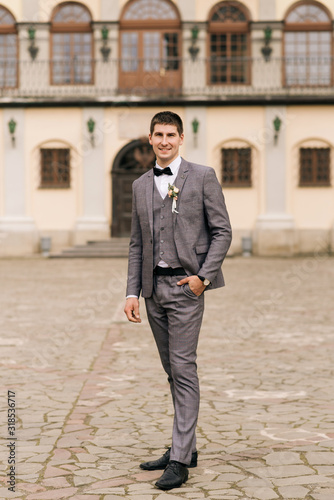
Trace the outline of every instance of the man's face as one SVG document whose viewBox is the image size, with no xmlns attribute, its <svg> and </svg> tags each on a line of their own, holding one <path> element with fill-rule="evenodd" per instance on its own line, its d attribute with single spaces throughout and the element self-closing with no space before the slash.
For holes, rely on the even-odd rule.
<svg viewBox="0 0 334 500">
<path fill-rule="evenodd" d="M 152 146 L 157 158 L 157 162 L 161 167 L 165 167 L 169 165 L 179 154 L 179 148 L 183 143 L 184 134 L 180 136 L 178 132 L 177 127 L 173 125 L 156 124 L 153 131 L 153 135 L 149 134 L 149 141 Z"/>
</svg>

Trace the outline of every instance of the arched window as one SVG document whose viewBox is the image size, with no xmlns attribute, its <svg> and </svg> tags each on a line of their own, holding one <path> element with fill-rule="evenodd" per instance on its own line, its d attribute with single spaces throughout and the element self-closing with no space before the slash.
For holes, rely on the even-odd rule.
<svg viewBox="0 0 334 500">
<path fill-rule="evenodd" d="M 300 86 L 319 85 L 327 86 L 332 84 L 332 22 L 331 17 L 326 8 L 317 2 L 300 2 L 292 7 L 288 12 L 285 18 L 284 49 L 285 71 L 285 84 L 288 86 L 296 85 Z"/>
<path fill-rule="evenodd" d="M 129 92 L 135 88 L 143 93 L 147 93 L 156 90 L 160 92 L 166 89 L 170 91 L 179 89 L 181 85 L 181 64 L 180 60 L 181 48 L 181 23 L 179 14 L 174 4 L 168 0 L 130 0 L 122 11 L 120 26 L 120 58 L 119 87 L 122 92 Z"/>
<path fill-rule="evenodd" d="M 18 73 L 17 68 L 18 54 L 17 31 L 14 16 L 5 8 L 0 5 L 0 88 L 11 88 L 17 86 L 17 75 Z"/>
<path fill-rule="evenodd" d="M 250 77 L 250 64 L 249 60 L 250 50 L 249 21 L 249 15 L 247 10 L 242 4 L 235 2 L 224 1 L 215 5 L 211 11 L 209 17 L 209 39 L 208 43 L 209 47 L 209 84 L 245 84 L 249 83 Z"/>
<path fill-rule="evenodd" d="M 51 79 L 52 84 L 89 84 L 93 83 L 93 48 L 92 19 L 89 10 L 84 6 L 75 2 L 67 2 L 57 6 L 53 13 L 51 24 L 51 30 L 52 34 L 51 45 L 52 54 Z"/>
</svg>

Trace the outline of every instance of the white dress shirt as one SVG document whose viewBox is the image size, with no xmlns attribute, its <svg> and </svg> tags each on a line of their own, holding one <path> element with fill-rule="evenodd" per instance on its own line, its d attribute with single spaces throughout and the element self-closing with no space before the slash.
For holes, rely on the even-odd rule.
<svg viewBox="0 0 334 500">
<path fill-rule="evenodd" d="M 180 155 L 168 165 L 173 173 L 173 175 L 168 175 L 154 176 L 154 180 L 157 188 L 160 194 L 163 199 L 167 196 L 168 192 L 168 184 L 173 184 L 177 176 L 179 169 L 182 160 Z M 162 260 L 158 263 L 158 267 L 162 267 L 166 268 L 169 267 L 167 263 Z M 158 163 L 156 161 L 156 168 L 162 169 Z M 137 298 L 139 297 L 130 295 L 125 298 L 135 297 Z"/>
<path fill-rule="evenodd" d="M 172 170 L 173 174 L 174 175 L 167 175 L 155 176 L 154 178 L 156 186 L 158 189 L 160 194 L 163 199 L 167 196 L 168 192 L 168 184 L 173 184 L 177 176 L 178 172 L 181 162 L 182 161 L 180 156 L 178 156 L 174 161 L 167 166 Z M 162 169 L 158 163 L 156 161 L 156 166 L 158 169 Z"/>
</svg>

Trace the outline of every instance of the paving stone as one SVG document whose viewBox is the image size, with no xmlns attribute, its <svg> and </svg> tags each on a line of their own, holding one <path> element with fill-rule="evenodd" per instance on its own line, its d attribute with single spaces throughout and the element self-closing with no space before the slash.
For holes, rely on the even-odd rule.
<svg viewBox="0 0 334 500">
<path fill-rule="evenodd" d="M 332 352 L 334 313 L 334 258 L 318 263 L 316 275 L 307 275 L 296 289 L 287 286 L 286 279 L 304 264 L 304 259 L 226 259 L 224 266 L 227 287 L 206 293 L 206 309 L 199 341 L 198 362 L 201 391 L 201 406 L 198 427 L 199 466 L 191 470 L 187 484 L 172 492 L 162 492 L 153 486 L 161 471 L 146 472 L 139 470 L 139 462 L 160 456 L 171 440 L 173 409 L 166 377 L 162 369 L 141 301 L 142 325 L 133 325 L 121 319 L 124 301 L 127 261 L 106 259 L 66 261 L 12 259 L 0 260 L 1 302 L 0 322 L 2 332 L 20 340 L 24 349 L 17 345 L 2 346 L 4 363 L 0 368 L 2 386 L 16 388 L 19 405 L 19 480 L 14 498 L 45 500 L 72 498 L 76 500 L 113 500 L 122 498 L 148 500 L 173 498 L 225 500 L 274 500 L 279 495 L 287 500 L 307 498 L 310 490 L 314 500 L 334 500 L 334 446 L 332 389 Z M 8 491 L 4 486 L 0 491 L 0 498 L 5 498 Z M 271 293 L 279 294 L 279 299 L 270 301 Z M 6 472 L 6 466 L 0 465 L 1 472 Z"/>
<path fill-rule="evenodd" d="M 334 452 L 310 452 L 306 453 L 306 458 L 309 464 L 314 465 L 333 465 L 334 467 Z"/>
<path fill-rule="evenodd" d="M 6 499 L 9 498 L 22 498 L 22 492 L 19 491 L 11 492 L 8 491 L 7 487 L 5 488 L 0 487 L 0 498 Z"/>
<path fill-rule="evenodd" d="M 47 478 L 60 476 L 69 475 L 72 473 L 69 471 L 64 470 L 63 468 L 53 467 L 49 465 L 48 465 L 44 473 L 44 477 Z"/>
<path fill-rule="evenodd" d="M 189 498 L 191 500 L 200 499 L 205 498 L 205 494 L 203 493 L 193 491 L 192 493 L 185 494 L 185 498 Z"/>
<path fill-rule="evenodd" d="M 310 491 L 304 487 L 300 486 L 285 486 L 287 487 L 283 487 L 279 488 L 279 492 L 282 496 L 283 498 L 288 499 L 305 499 L 309 493 Z"/>
<path fill-rule="evenodd" d="M 123 485 L 133 484 L 131 483 L 134 482 L 129 479 L 123 478 L 116 478 L 118 479 L 113 479 L 101 481 L 99 481 L 91 483 L 90 487 L 85 489 L 90 490 L 92 486 L 92 488 L 95 488 L 100 490 L 102 488 L 111 488 Z"/>
<path fill-rule="evenodd" d="M 271 466 L 251 469 L 253 473 L 261 477 L 272 478 L 277 478 L 292 477 L 305 476 L 314 473 L 312 469 L 303 465 L 290 465 L 288 466 L 283 465 L 279 466 Z"/>
<path fill-rule="evenodd" d="M 333 476 L 334 474 L 334 464 L 330 465 L 332 466 L 313 466 L 313 468 L 319 473 L 317 474 L 328 476 Z"/>
<path fill-rule="evenodd" d="M 89 495 L 91 494 L 85 495 L 86 494 L 78 495 L 77 493 L 73 499 L 74 500 L 100 500 L 100 499 L 99 495 Z"/>
<path fill-rule="evenodd" d="M 324 484 L 330 486 L 334 486 L 334 479 L 325 476 L 317 475 L 309 476 L 290 477 L 286 479 L 272 479 L 273 483 L 278 486 L 299 485 L 305 485 Z"/>
<path fill-rule="evenodd" d="M 47 487 L 58 488 L 65 488 L 70 486 L 69 482 L 67 481 L 65 477 L 55 477 L 57 478 L 52 478 L 46 479 L 42 481 L 43 486 Z"/>
<path fill-rule="evenodd" d="M 108 494 L 104 496 L 104 500 L 120 500 L 121 496 L 117 495 L 108 495 Z M 149 500 L 151 500 L 150 498 Z"/>
<path fill-rule="evenodd" d="M 77 488 L 69 487 L 71 488 L 65 488 L 54 490 L 45 491 L 41 493 L 31 494 L 26 497 L 26 500 L 59 500 L 65 498 L 73 498 L 73 496 L 77 492 Z"/>
<path fill-rule="evenodd" d="M 287 452 L 274 452 L 264 457 L 263 457 L 267 464 L 267 465 L 272 466 L 283 465 L 281 466 L 297 464 L 301 464 L 303 463 L 298 453 L 286 451 Z"/>
<path fill-rule="evenodd" d="M 165 493 L 158 495 L 155 500 L 171 500 L 173 497 L 173 500 L 181 500 L 185 497 L 181 496 L 176 495 L 178 494 L 170 494 Z M 142 499 L 145 500 L 147 499 Z"/>
<path fill-rule="evenodd" d="M 80 462 L 84 462 L 88 463 L 97 461 L 99 458 L 93 455 L 88 454 L 84 453 L 80 453 L 76 455 L 78 456 L 77 457 Z"/>
<path fill-rule="evenodd" d="M 117 495 L 108 495 L 108 494 L 104 496 L 104 500 L 120 500 L 121 496 Z"/>
<path fill-rule="evenodd" d="M 229 487 L 231 485 L 227 482 L 215 481 L 210 481 L 212 482 L 206 481 L 208 482 L 196 483 L 196 486 L 206 491 L 211 491 L 219 489 L 225 489 Z"/>
<path fill-rule="evenodd" d="M 312 491 L 312 495 L 315 500 L 333 500 L 334 496 L 334 487 L 333 489 L 329 488 L 316 488 L 316 489 Z"/>
<path fill-rule="evenodd" d="M 44 491 L 47 489 L 41 485 L 28 483 L 24 483 L 20 481 L 17 485 L 17 489 L 29 492 L 35 492 L 33 493 Z"/>
<path fill-rule="evenodd" d="M 267 500 L 276 499 L 280 497 L 275 493 L 275 491 L 269 488 L 258 488 L 254 490 L 250 488 L 246 488 L 245 491 L 246 495 L 246 499 L 248 495 L 250 497 L 248 498 L 263 500 Z"/>
</svg>

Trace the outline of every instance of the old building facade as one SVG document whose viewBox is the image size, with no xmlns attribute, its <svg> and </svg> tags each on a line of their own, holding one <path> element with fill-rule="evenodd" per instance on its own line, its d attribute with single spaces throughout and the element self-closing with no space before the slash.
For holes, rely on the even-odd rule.
<svg viewBox="0 0 334 500">
<path fill-rule="evenodd" d="M 51 236 L 53 251 L 85 241 L 129 236 L 132 181 L 153 165 L 154 158 L 146 140 L 151 115 L 163 109 L 172 109 L 184 119 L 186 140 L 181 153 L 187 159 L 214 167 L 224 190 L 234 232 L 231 252 L 241 252 L 242 237 L 252 236 L 254 252 L 260 255 L 290 255 L 332 251 L 334 247 L 333 105 L 334 101 L 333 70 L 333 35 L 334 1 L 250 0 L 246 2 L 205 0 L 97 0 L 60 2 L 53 0 L 0 0 L 0 257 L 38 252 L 40 237 Z"/>
</svg>

